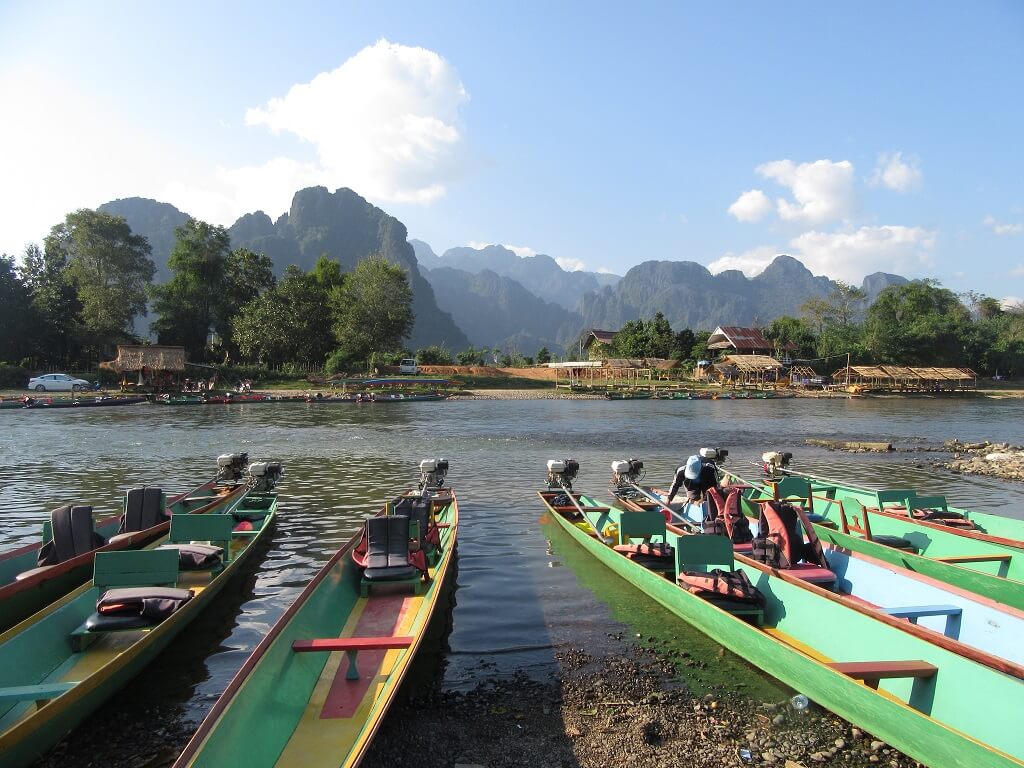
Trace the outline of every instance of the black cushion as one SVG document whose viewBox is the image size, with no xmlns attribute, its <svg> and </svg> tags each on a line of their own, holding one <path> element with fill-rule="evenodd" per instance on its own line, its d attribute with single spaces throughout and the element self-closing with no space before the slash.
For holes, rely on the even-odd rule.
<svg viewBox="0 0 1024 768">
<path fill-rule="evenodd" d="M 52 565 L 63 562 L 96 549 L 106 543 L 104 538 L 95 532 L 91 506 L 66 505 L 51 511 L 51 528 L 53 539 L 41 546 L 37 560 L 37 566 Z"/>
<path fill-rule="evenodd" d="M 119 533 L 142 531 L 166 521 L 167 517 L 164 511 L 162 489 L 153 487 L 143 487 L 129 490 L 126 496 L 125 510 L 122 516 Z"/>
<path fill-rule="evenodd" d="M 393 581 L 409 579 L 419 576 L 419 571 L 414 566 L 408 565 L 397 566 L 377 568 L 366 568 L 363 573 L 363 578 L 368 581 L 377 582 Z"/>
<path fill-rule="evenodd" d="M 409 564 L 409 517 L 402 515 L 392 515 L 384 518 L 388 521 L 388 548 L 387 563 L 388 567 L 405 566 Z"/>
<path fill-rule="evenodd" d="M 172 549 L 178 551 L 179 559 L 179 570 L 208 570 L 214 568 L 219 568 L 222 564 L 223 548 L 214 545 L 196 544 L 164 544 L 157 548 L 163 550 Z"/>
<path fill-rule="evenodd" d="M 871 540 L 876 543 L 892 548 L 909 551 L 916 553 L 917 549 L 911 542 L 901 537 L 890 535 L 874 535 Z"/>
<path fill-rule="evenodd" d="M 85 621 L 85 629 L 90 632 L 100 632 L 152 627 L 156 622 L 154 618 L 138 615 L 105 615 L 94 613 Z"/>
<path fill-rule="evenodd" d="M 375 516 L 366 518 L 366 527 L 367 549 L 366 564 L 368 568 L 386 568 L 388 564 L 388 518 Z"/>
</svg>

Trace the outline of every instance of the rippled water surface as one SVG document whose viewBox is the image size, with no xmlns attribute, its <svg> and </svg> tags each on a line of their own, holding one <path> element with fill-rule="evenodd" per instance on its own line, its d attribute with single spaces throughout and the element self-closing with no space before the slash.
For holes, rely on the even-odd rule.
<svg viewBox="0 0 1024 768">
<path fill-rule="evenodd" d="M 460 687 L 517 669 L 540 675 L 552 671 L 554 648 L 571 643 L 599 647 L 610 634 L 634 632 L 688 648 L 706 648 L 708 642 L 589 559 L 565 535 L 544 521 L 537 496 L 547 458 L 575 456 L 583 465 L 577 487 L 605 499 L 610 460 L 634 455 L 646 460 L 649 482 L 668 483 L 676 464 L 703 445 L 728 447 L 732 469 L 742 472 L 766 448 L 793 450 L 801 468 L 811 473 L 877 486 L 909 484 L 948 496 L 955 505 L 1024 518 L 1024 484 L 958 476 L 930 467 L 941 454 L 909 453 L 850 455 L 803 447 L 804 437 L 891 440 L 905 446 L 933 446 L 948 438 L 1024 442 L 1024 401 L 866 400 L 797 400 L 731 401 L 462 401 L 355 406 L 294 404 L 174 407 L 143 406 L 73 411 L 0 413 L 0 551 L 34 540 L 47 510 L 66 502 L 88 503 L 103 512 L 119 512 L 124 490 L 144 483 L 179 492 L 212 476 L 216 454 L 246 450 L 252 459 L 281 459 L 286 465 L 277 529 L 263 559 L 212 606 L 131 692 L 181 701 L 182 718 L 199 719 L 268 628 L 333 551 L 357 530 L 361 515 L 376 510 L 389 495 L 416 482 L 416 461 L 427 456 L 448 456 L 462 511 L 457 581 L 433 661 L 442 660 L 444 685 Z M 740 666 L 754 688 L 773 685 L 736 659 L 719 664 L 722 675 Z"/>
</svg>

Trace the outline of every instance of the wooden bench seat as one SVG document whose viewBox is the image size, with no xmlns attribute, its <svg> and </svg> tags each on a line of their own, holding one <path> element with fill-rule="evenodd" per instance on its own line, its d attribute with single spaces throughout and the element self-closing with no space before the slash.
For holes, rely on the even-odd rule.
<svg viewBox="0 0 1024 768">
<path fill-rule="evenodd" d="M 53 699 L 74 688 L 79 683 L 75 682 L 64 682 L 60 683 L 48 683 L 36 685 L 0 688 L 0 703 L 11 703 L 27 701 L 43 702 Z"/>
<path fill-rule="evenodd" d="M 922 605 L 890 608 L 884 607 L 880 608 L 881 611 L 896 618 L 904 618 L 916 625 L 919 618 L 931 616 L 946 616 L 947 619 L 943 634 L 956 640 L 959 636 L 963 611 L 961 606 L 951 605 Z"/>
<path fill-rule="evenodd" d="M 348 668 L 345 679 L 356 680 L 360 677 L 356 663 L 358 651 L 371 650 L 394 649 L 405 649 L 411 646 L 416 638 L 409 636 L 391 636 L 389 637 L 333 638 L 294 641 L 291 648 L 295 652 L 334 652 L 341 651 L 345 652 L 348 660 Z"/>
<path fill-rule="evenodd" d="M 947 563 L 955 564 L 962 563 L 985 562 L 1002 562 L 1007 563 L 1011 560 L 1012 554 L 984 554 L 982 555 L 967 555 L 957 556 L 937 557 L 936 560 Z"/>
<path fill-rule="evenodd" d="M 934 676 L 939 669 L 935 666 L 922 660 L 907 660 L 905 661 L 845 662 L 828 662 L 827 666 L 852 678 L 862 680 L 871 688 L 877 688 L 880 680 L 890 678 L 929 678 Z"/>
</svg>

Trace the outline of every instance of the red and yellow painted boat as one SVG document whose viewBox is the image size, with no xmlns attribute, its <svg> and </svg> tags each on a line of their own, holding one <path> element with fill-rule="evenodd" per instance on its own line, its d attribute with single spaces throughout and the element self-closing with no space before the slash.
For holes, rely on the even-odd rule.
<svg viewBox="0 0 1024 768">
<path fill-rule="evenodd" d="M 325 565 L 265 637 L 228 686 L 176 763 L 175 767 L 242 765 L 252 768 L 263 766 L 356 766 L 362 759 L 417 651 L 441 593 L 455 555 L 459 511 L 455 495 L 450 489 L 432 489 L 427 496 L 414 492 L 397 498 L 368 520 L 365 530 L 348 541 Z M 374 519 L 404 517 L 405 531 L 414 515 L 399 514 L 410 499 L 429 500 L 429 531 L 437 546 L 431 544 L 420 576 L 384 582 L 368 581 L 363 566 L 374 566 L 365 553 L 366 538 Z M 404 534 L 405 555 L 411 554 L 409 533 Z M 413 527 L 412 540 L 424 540 Z"/>
</svg>

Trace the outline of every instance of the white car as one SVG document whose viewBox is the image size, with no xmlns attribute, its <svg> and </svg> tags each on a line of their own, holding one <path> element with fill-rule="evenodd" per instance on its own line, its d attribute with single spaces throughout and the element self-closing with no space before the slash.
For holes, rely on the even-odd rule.
<svg viewBox="0 0 1024 768">
<path fill-rule="evenodd" d="M 415 359 L 413 358 L 408 358 L 400 360 L 400 373 L 405 374 L 410 374 L 414 375 L 419 373 L 419 368 Z"/>
<path fill-rule="evenodd" d="M 89 389 L 93 386 L 91 383 L 85 380 L 74 378 L 66 374 L 58 373 L 53 373 L 31 378 L 28 383 L 28 389 L 40 392 L 47 391 L 79 391 Z"/>
</svg>

